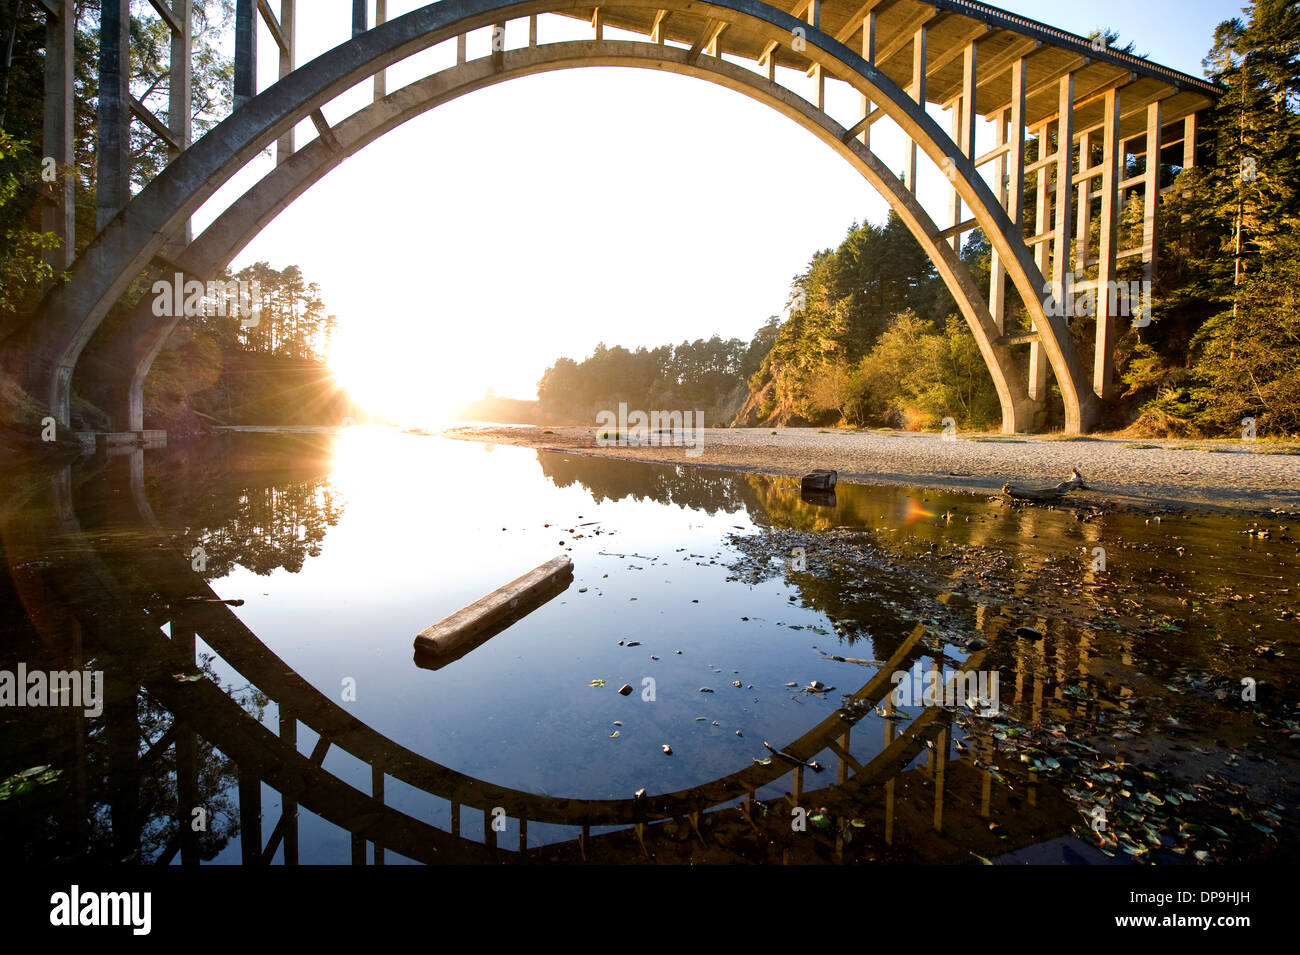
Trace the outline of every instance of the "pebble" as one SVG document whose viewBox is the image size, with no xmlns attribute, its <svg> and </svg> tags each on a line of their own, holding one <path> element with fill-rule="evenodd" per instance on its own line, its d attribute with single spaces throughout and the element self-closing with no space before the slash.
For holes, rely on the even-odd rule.
<svg viewBox="0 0 1300 955">
<path fill-rule="evenodd" d="M 619 689 L 619 694 L 625 696 L 630 695 L 633 691 L 633 687 L 629 684 L 624 683 Z"/>
<path fill-rule="evenodd" d="M 662 750 L 665 755 L 672 755 L 672 751 L 671 747 L 667 744 L 662 744 Z"/>
</svg>

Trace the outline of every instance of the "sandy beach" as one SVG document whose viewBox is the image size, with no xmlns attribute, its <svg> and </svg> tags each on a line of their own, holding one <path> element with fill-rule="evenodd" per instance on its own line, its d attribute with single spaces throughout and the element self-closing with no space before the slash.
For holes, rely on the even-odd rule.
<svg viewBox="0 0 1300 955">
<path fill-rule="evenodd" d="M 810 428 L 755 429 L 703 429 L 698 449 L 675 446 L 601 446 L 594 427 L 555 427 L 470 426 L 446 430 L 446 437 L 653 462 L 730 469 L 782 476 L 799 476 L 815 468 L 836 469 L 841 482 L 929 488 L 970 493 L 996 493 L 1006 481 L 1048 486 L 1066 479 L 1075 466 L 1084 474 L 1088 490 L 1072 494 L 1069 500 L 1143 507 L 1183 506 L 1211 510 L 1300 512 L 1300 448 L 1262 442 L 1164 440 L 1098 437 L 959 435 L 949 441 L 934 433 L 825 430 Z"/>
</svg>

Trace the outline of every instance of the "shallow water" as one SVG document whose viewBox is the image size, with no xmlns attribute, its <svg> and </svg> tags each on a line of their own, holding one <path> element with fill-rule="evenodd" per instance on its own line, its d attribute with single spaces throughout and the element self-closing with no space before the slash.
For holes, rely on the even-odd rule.
<svg viewBox="0 0 1300 955">
<path fill-rule="evenodd" d="M 802 500 L 796 481 L 354 429 L 340 435 L 243 434 L 7 475 L 2 671 L 102 669 L 109 698 L 100 716 L 67 707 L 0 707 L 0 833 L 7 848 L 30 861 L 386 861 L 969 861 L 1004 858 L 1179 862 L 1295 858 L 1297 551 L 1285 519 L 1010 508 L 984 498 L 842 484 L 832 499 Z M 415 633 L 561 552 L 575 563 L 568 588 L 452 663 L 432 671 L 413 661 Z M 890 672 L 963 667 L 998 675 L 999 713 L 978 716 L 965 705 L 887 709 Z M 800 767 L 763 747 L 766 742 L 820 768 Z M 205 586 L 236 606 L 195 602 Z"/>
</svg>

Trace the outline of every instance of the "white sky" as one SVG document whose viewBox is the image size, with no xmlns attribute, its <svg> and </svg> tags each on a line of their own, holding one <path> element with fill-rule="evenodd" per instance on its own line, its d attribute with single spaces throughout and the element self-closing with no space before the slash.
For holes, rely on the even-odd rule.
<svg viewBox="0 0 1300 955">
<path fill-rule="evenodd" d="M 798 125 L 746 97 L 694 79 L 646 70 L 605 68 L 564 71 L 516 80 L 465 96 L 407 123 L 339 166 L 285 211 L 236 258 L 233 267 L 268 259 L 275 268 L 294 263 L 322 287 L 328 311 L 340 317 L 340 339 L 331 362 L 357 397 L 406 423 L 432 422 L 456 402 L 481 396 L 486 388 L 514 397 L 533 397 L 540 373 L 561 354 L 581 360 L 598 341 L 635 347 L 720 335 L 748 340 L 766 317 L 783 312 L 791 280 L 817 249 L 837 245 L 854 220 L 882 221 L 888 206 L 850 166 Z M 1081 34 L 1108 25 L 1156 61 L 1198 75 L 1216 23 L 1240 13 L 1232 0 L 1097 0 L 1087 5 L 1041 0 L 1005 0 L 1005 8 Z M 299 1 L 298 56 L 301 64 L 350 37 L 350 0 Z M 389 70 L 389 91 L 454 62 L 454 40 Z M 256 161 L 203 208 L 194 223 L 198 231 L 273 164 L 269 154 Z M 921 198 L 940 223 L 948 216 L 939 173 L 922 157 Z M 902 139 L 886 120 L 873 128 L 873 148 L 897 171 L 903 167 Z M 828 80 L 828 108 L 846 126 L 858 118 L 858 94 Z M 539 42 L 590 36 L 590 27 L 579 21 L 543 17 Z M 276 79 L 275 47 L 263 26 L 259 41 L 259 90 Z M 333 123 L 370 100 L 369 82 L 324 108 Z M 515 21 L 507 28 L 507 47 L 527 44 L 527 21 Z M 490 40 L 486 29 L 470 37 L 469 57 L 485 55 Z M 390 20 L 420 5 L 414 0 L 389 0 Z M 298 131 L 300 144 L 316 135 L 309 122 Z M 782 69 L 783 81 L 797 89 L 798 77 Z M 991 144 L 991 133 L 980 129 L 979 147 Z M 932 110 L 946 130 L 948 117 Z"/>
</svg>

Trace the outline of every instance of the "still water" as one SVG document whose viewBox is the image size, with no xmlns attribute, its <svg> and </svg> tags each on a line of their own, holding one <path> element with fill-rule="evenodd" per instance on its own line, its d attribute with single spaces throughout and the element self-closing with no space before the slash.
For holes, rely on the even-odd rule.
<svg viewBox="0 0 1300 955">
<path fill-rule="evenodd" d="M 1297 858 L 1296 600 L 1300 563 L 1282 514 L 1259 519 L 1012 508 L 984 498 L 842 484 L 833 497 L 802 499 L 797 481 L 718 470 L 646 464 L 355 428 L 341 435 L 241 434 L 5 475 L 0 672 L 99 670 L 106 688 L 103 712 L 56 705 L 0 707 L 0 838 L 8 854 L 31 861 L 393 863 L 479 861 L 658 862 L 1053 861 L 1193 863 Z M 559 553 L 572 557 L 569 586 L 469 652 L 435 670 L 417 664 L 411 642 L 419 631 Z M 996 678 L 997 703 L 892 698 L 891 674 L 967 668 Z"/>
</svg>

